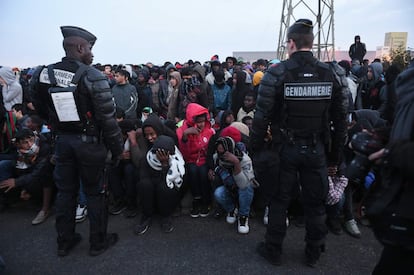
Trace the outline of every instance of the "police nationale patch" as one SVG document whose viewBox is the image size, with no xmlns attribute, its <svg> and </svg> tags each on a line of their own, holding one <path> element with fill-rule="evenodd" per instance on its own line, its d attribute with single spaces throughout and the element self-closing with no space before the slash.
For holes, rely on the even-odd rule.
<svg viewBox="0 0 414 275">
<path fill-rule="evenodd" d="M 71 82 L 75 74 L 75 73 L 70 72 L 58 69 L 53 69 L 55 77 L 56 78 L 57 86 L 62 87 L 67 87 L 71 85 Z M 49 79 L 48 73 L 48 69 L 44 68 L 41 72 L 39 78 L 39 82 L 49 84 L 51 83 Z"/>
<path fill-rule="evenodd" d="M 315 82 L 313 83 L 285 83 L 284 88 L 284 98 L 287 100 L 323 100 L 330 99 L 332 94 L 332 89 L 333 83 L 329 82 Z"/>
</svg>

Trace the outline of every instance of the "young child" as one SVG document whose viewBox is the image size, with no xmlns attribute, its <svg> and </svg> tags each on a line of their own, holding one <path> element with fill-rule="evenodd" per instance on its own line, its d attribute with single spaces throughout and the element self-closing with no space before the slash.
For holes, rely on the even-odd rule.
<svg viewBox="0 0 414 275">
<path fill-rule="evenodd" d="M 256 104 L 256 97 L 254 93 L 252 92 L 248 92 L 245 96 L 244 98 L 243 105 L 239 110 L 237 116 L 236 121 L 241 122 L 244 117 L 249 116 L 253 118 L 254 116 Z"/>
</svg>

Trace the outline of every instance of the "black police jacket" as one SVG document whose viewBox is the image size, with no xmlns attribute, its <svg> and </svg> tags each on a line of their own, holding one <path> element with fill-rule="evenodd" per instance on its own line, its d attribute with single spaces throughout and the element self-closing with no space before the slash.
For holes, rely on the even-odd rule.
<svg viewBox="0 0 414 275">
<path fill-rule="evenodd" d="M 256 105 L 256 111 L 253 123 L 251 135 L 251 146 L 253 151 L 259 150 L 263 147 L 265 135 L 269 125 L 271 126 L 273 142 L 280 143 L 282 140 L 281 130 L 284 126 L 285 111 L 284 88 L 284 83 L 293 81 L 289 77 L 289 72 L 290 64 L 295 63 L 300 68 L 307 66 L 318 66 L 318 69 L 323 73 L 325 78 L 333 83 L 328 115 L 324 131 L 329 131 L 325 135 L 330 135 L 330 151 L 328 155 L 329 162 L 333 164 L 338 164 L 340 156 L 346 135 L 346 117 L 348 106 L 347 91 L 339 81 L 335 77 L 329 66 L 318 61 L 314 58 L 312 53 L 308 51 L 300 51 L 293 53 L 289 60 L 283 62 L 272 66 L 267 70 L 260 84 Z M 331 123 L 334 130 L 329 134 Z"/>
<path fill-rule="evenodd" d="M 115 108 L 110 86 L 105 76 L 98 70 L 92 66 L 88 66 L 87 70 L 82 76 L 78 84 L 75 94 L 75 102 L 80 120 L 79 122 L 59 122 L 49 91 L 51 85 L 47 78 L 44 78 L 46 67 L 42 67 L 38 68 L 33 77 L 31 83 L 31 92 L 33 96 L 35 107 L 41 117 L 45 119 L 51 125 L 54 132 L 60 134 L 84 134 L 98 137 L 102 136 L 105 144 L 111 151 L 113 155 L 118 155 L 122 153 L 122 137 L 121 132 L 115 117 Z M 62 61 L 54 64 L 55 76 L 59 75 L 64 82 L 79 69 L 79 61 L 67 57 L 63 57 Z"/>
</svg>

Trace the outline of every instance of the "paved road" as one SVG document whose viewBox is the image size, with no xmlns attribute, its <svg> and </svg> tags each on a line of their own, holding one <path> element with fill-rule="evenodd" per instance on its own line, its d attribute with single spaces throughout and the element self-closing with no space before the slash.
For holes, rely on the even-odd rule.
<svg viewBox="0 0 414 275">
<path fill-rule="evenodd" d="M 162 233 L 157 218 L 145 236 L 136 236 L 131 231 L 137 219 L 127 219 L 122 216 L 111 216 L 109 222 L 110 231 L 119 233 L 120 239 L 117 245 L 100 256 L 93 258 L 88 255 L 88 221 L 78 224 L 77 229 L 84 237 L 80 245 L 75 248 L 69 256 L 62 258 L 56 257 L 56 235 L 54 227 L 54 216 L 50 217 L 45 223 L 32 227 L 31 222 L 36 213 L 32 203 L 20 204 L 0 214 L 0 253 L 3 257 L 7 266 L 3 274 L 42 274 L 180 274 L 345 274 L 370 274 L 380 255 L 381 247 L 375 239 L 369 228 L 361 227 L 363 237 L 359 240 L 344 234 L 337 236 L 329 234 L 327 240 L 327 251 L 323 254 L 319 264 L 315 269 L 303 265 L 304 230 L 290 225 L 284 249 L 284 264 L 279 267 L 271 266 L 255 253 L 255 245 L 263 239 L 265 229 L 259 218 L 250 220 L 251 232 L 247 235 L 239 235 L 235 226 L 227 225 L 223 219 L 217 220 L 211 217 L 194 219 L 185 214 L 174 219 L 175 229 L 171 234 Z"/>
</svg>

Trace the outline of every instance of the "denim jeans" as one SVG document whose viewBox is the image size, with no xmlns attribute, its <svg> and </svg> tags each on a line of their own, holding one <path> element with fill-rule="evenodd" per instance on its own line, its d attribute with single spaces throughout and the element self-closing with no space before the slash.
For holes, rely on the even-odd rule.
<svg viewBox="0 0 414 275">
<path fill-rule="evenodd" d="M 239 211 L 239 216 L 249 216 L 251 203 L 252 203 L 254 192 L 253 187 L 249 185 L 248 187 L 243 189 L 237 188 L 238 197 Z M 228 212 L 234 211 L 235 206 L 235 200 L 233 196 L 227 187 L 223 186 L 218 186 L 214 192 L 214 196 L 217 202 Z"/>
<path fill-rule="evenodd" d="M 87 200 L 86 195 L 83 189 L 83 185 L 81 181 L 80 183 L 79 196 L 78 202 L 80 205 L 85 206 L 87 204 Z"/>
</svg>

